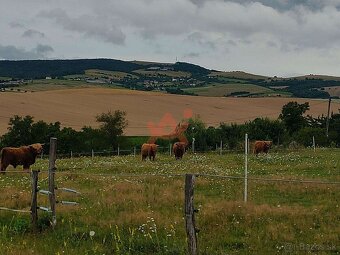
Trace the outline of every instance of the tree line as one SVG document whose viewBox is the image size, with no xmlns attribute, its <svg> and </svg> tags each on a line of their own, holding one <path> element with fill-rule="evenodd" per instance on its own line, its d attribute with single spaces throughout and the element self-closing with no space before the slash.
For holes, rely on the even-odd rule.
<svg viewBox="0 0 340 255">
<path fill-rule="evenodd" d="M 340 114 L 332 114 L 329 120 L 329 127 L 328 138 L 326 135 L 326 127 L 327 119 L 324 115 L 316 118 L 309 115 L 305 116 L 305 112 L 310 108 L 308 103 L 300 104 L 296 102 L 290 102 L 283 106 L 279 119 L 273 120 L 266 118 L 257 118 L 251 121 L 248 121 L 243 124 L 236 124 L 220 123 L 219 127 L 206 126 L 202 120 L 198 117 L 189 119 L 189 127 L 185 134 L 190 142 L 195 138 L 195 149 L 201 151 L 213 150 L 222 142 L 225 149 L 242 149 L 244 141 L 244 136 L 247 132 L 250 140 L 269 140 L 273 141 L 274 145 L 287 146 L 293 143 L 305 146 L 312 146 L 312 136 L 315 136 L 315 141 L 318 146 L 327 146 L 340 147 Z M 35 122 L 33 116 L 14 116 L 10 118 L 8 132 L 4 134 L 0 137 L 0 148 L 7 146 L 20 146 L 39 142 L 42 143 L 48 143 L 50 137 L 58 137 L 58 153 L 81 152 L 90 152 L 92 149 L 96 151 L 113 150 L 117 150 L 118 145 L 123 149 L 130 149 L 134 147 L 140 148 L 143 143 L 147 141 L 148 137 L 140 137 L 124 136 L 123 133 L 128 124 L 125 111 L 116 110 L 118 111 L 103 113 L 95 117 L 100 127 L 96 128 L 85 126 L 78 131 L 70 127 L 61 127 L 61 122 L 49 123 L 40 120 Z M 162 146 L 168 146 L 171 141 L 158 139 L 156 143 Z M 44 146 L 47 153 L 48 146 Z"/>
<path fill-rule="evenodd" d="M 140 64 L 137 62 L 126 61 L 113 59 L 71 59 L 69 60 L 21 60 L 17 61 L 7 60 L 0 60 L 0 77 L 7 77 L 25 79 L 39 79 L 47 77 L 45 76 L 59 77 L 76 74 L 84 74 L 86 69 L 97 69 L 111 71 L 119 71 L 129 73 L 135 70 L 142 69 L 146 69 L 155 65 L 170 66 L 176 71 L 190 72 L 194 76 L 204 76 L 210 73 L 210 70 L 204 68 L 190 63 L 181 62 L 177 62 L 174 64 L 164 64 L 160 63 Z"/>
<path fill-rule="evenodd" d="M 84 126 L 80 131 L 78 131 L 70 127 L 61 127 L 61 122 L 47 123 L 41 120 L 35 122 L 32 116 L 27 115 L 23 117 L 16 115 L 14 117 L 10 118 L 8 132 L 0 137 L 0 147 L 11 146 L 15 147 L 35 143 L 48 143 L 51 136 L 58 138 L 58 153 L 68 153 L 71 151 L 78 152 L 82 152 L 94 150 L 115 150 L 120 142 L 123 146 L 126 141 L 123 136 L 123 132 L 128 123 L 126 119 L 126 113 L 122 111 L 118 110 L 114 112 L 103 113 L 96 116 L 96 120 L 100 125 L 99 129 L 88 126 Z M 46 153 L 49 146 L 45 146 Z"/>
<path fill-rule="evenodd" d="M 309 102 L 301 104 L 294 102 L 290 102 L 283 106 L 281 113 L 276 121 L 268 118 L 257 118 L 251 121 L 248 121 L 243 124 L 231 124 L 221 123 L 219 127 L 206 127 L 200 119 L 194 119 L 190 120 L 190 125 L 187 132 L 187 138 L 191 141 L 195 137 L 195 147 L 199 150 L 213 150 L 222 141 L 226 149 L 241 149 L 244 145 L 244 139 L 246 132 L 251 141 L 258 140 L 271 140 L 275 146 L 280 146 L 287 147 L 291 145 L 298 146 L 312 146 L 314 136 L 316 145 L 323 147 L 331 146 L 334 147 L 340 147 L 340 114 L 331 114 L 329 121 L 329 127 L 328 138 L 326 134 L 326 128 L 327 120 L 326 116 L 319 116 L 315 118 L 309 115 L 305 116 L 305 112 L 309 109 Z"/>
</svg>

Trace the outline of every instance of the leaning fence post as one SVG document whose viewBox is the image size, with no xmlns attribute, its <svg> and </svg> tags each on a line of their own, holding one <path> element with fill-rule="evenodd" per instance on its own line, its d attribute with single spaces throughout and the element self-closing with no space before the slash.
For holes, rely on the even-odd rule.
<svg viewBox="0 0 340 255">
<path fill-rule="evenodd" d="M 57 138 L 50 138 L 49 160 L 49 167 L 48 171 L 49 183 L 49 197 L 52 215 L 52 226 L 54 227 L 56 224 L 56 207 L 55 188 L 55 173 L 56 167 L 55 169 L 56 154 Z"/>
<path fill-rule="evenodd" d="M 197 253 L 197 237 L 196 235 L 197 231 L 195 227 L 195 221 L 194 212 L 195 214 L 194 205 L 194 187 L 195 175 L 191 174 L 186 174 L 185 179 L 185 214 L 186 230 L 188 246 L 188 250 L 190 255 L 196 255 Z"/>
<path fill-rule="evenodd" d="M 31 209 L 31 220 L 33 231 L 33 232 L 37 232 L 38 228 L 38 224 L 37 201 L 38 183 L 38 177 L 39 171 L 33 170 L 32 171 L 31 175 L 32 177 L 32 190 Z"/>
</svg>

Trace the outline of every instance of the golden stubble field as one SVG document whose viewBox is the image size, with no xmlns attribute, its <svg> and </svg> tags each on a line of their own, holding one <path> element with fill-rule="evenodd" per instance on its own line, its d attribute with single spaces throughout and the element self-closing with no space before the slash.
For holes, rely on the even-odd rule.
<svg viewBox="0 0 340 255">
<path fill-rule="evenodd" d="M 146 92 L 104 88 L 84 88 L 80 89 L 74 89 L 21 93 L 10 92 L 0 93 L 0 135 L 7 131 L 9 118 L 15 115 L 23 116 L 32 115 L 36 121 L 41 120 L 48 122 L 60 121 L 63 126 L 80 130 L 84 125 L 98 127 L 94 117 L 103 112 L 118 110 L 126 111 L 129 125 L 126 131 L 126 135 L 150 135 L 149 126 L 150 122 L 157 126 L 162 119 L 172 119 L 177 122 L 184 118 L 184 113 L 192 111 L 193 115 L 199 115 L 207 125 L 217 126 L 220 122 L 233 123 L 241 123 L 259 117 L 277 118 L 283 105 L 290 101 L 309 102 L 311 110 L 306 113 L 315 116 L 327 113 L 327 100 L 298 99 L 294 98 L 227 98 L 172 95 L 152 92 Z M 331 103 L 331 111 L 337 113 L 340 106 L 339 101 Z"/>
</svg>

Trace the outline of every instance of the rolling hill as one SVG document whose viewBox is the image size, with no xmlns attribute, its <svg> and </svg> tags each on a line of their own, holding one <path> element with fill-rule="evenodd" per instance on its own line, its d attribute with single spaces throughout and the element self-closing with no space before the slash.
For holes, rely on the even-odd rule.
<svg viewBox="0 0 340 255">
<path fill-rule="evenodd" d="M 283 105 L 292 100 L 302 103 L 307 101 L 311 104 L 309 114 L 316 116 L 327 113 L 327 100 L 311 100 L 291 98 L 231 98 L 171 95 L 154 92 L 147 92 L 105 88 L 81 88 L 77 89 L 70 89 L 20 93 L 0 93 L 0 134 L 6 133 L 9 118 L 16 114 L 22 116 L 29 115 L 34 116 L 36 120 L 43 120 L 47 122 L 53 122 L 60 121 L 63 127 L 70 127 L 79 130 L 84 126 L 97 126 L 95 116 L 103 112 L 117 109 L 126 111 L 129 124 L 125 134 L 132 135 L 150 135 L 150 126 L 158 126 L 159 122 L 166 116 L 170 117 L 171 122 L 177 123 L 183 119 L 183 113 L 189 109 L 195 115 L 199 115 L 208 126 L 218 126 L 220 122 L 231 123 L 243 123 L 248 120 L 252 120 L 257 117 L 277 118 Z M 332 102 L 331 110 L 337 112 L 340 107 L 340 102 Z M 164 132 L 169 132 L 174 127 L 164 128 Z"/>
<path fill-rule="evenodd" d="M 182 62 L 170 63 L 162 63 L 139 61 L 126 61 L 111 59 L 74 59 L 72 60 L 35 60 L 13 61 L 0 61 L 0 78 L 0 91 L 27 90 L 33 89 L 40 90 L 60 89 L 82 87 L 106 87 L 145 91 L 154 91 L 174 94 L 203 96 L 224 97 L 285 97 L 320 98 L 339 97 L 338 93 L 333 91 L 340 86 L 340 77 L 321 75 L 310 75 L 287 78 L 270 77 L 238 71 L 223 72 L 214 70 L 210 70 L 194 64 Z M 41 85 L 32 87 L 32 83 L 36 85 L 37 81 Z M 43 79 L 48 79 L 48 82 L 43 82 Z"/>
</svg>

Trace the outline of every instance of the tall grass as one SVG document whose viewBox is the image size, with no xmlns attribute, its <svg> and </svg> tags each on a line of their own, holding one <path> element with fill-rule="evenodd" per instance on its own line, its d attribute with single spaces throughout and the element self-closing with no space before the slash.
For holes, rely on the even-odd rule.
<svg viewBox="0 0 340 255">
<path fill-rule="evenodd" d="M 243 176 L 243 154 L 216 155 L 218 154 L 186 154 L 181 162 L 166 155 L 158 155 L 155 162 L 141 162 L 139 157 L 128 156 L 62 159 L 57 160 L 57 186 L 73 188 L 83 193 L 79 196 L 58 192 L 57 196 L 59 200 L 79 201 L 79 206 L 57 206 L 57 225 L 53 230 L 49 225 L 49 214 L 39 211 L 39 220 L 40 232 L 36 234 L 31 233 L 29 216 L 0 211 L 0 254 L 186 254 L 186 240 L 183 210 L 184 196 L 184 176 L 166 176 L 172 174 L 199 173 Z M 336 185 L 327 185 L 249 181 L 249 201 L 246 205 L 243 201 L 243 180 L 234 180 L 200 176 L 195 183 L 195 205 L 199 210 L 197 216 L 197 226 L 200 230 L 198 237 L 199 250 L 201 254 L 247 254 L 306 253 L 312 244 L 318 248 L 318 254 L 340 253 L 340 222 L 339 195 L 340 187 Z M 296 178 L 339 181 L 340 150 L 319 150 L 315 153 L 308 150 L 294 152 L 278 153 L 257 157 L 249 157 L 249 175 L 270 178 Z M 16 174 L 0 175 L 0 206 L 24 209 L 30 209 L 30 177 Z M 39 160 L 33 168 L 43 170 L 39 177 L 41 188 L 47 188 L 46 169 L 48 164 L 47 160 Z M 123 173 L 138 174 L 164 174 L 164 176 L 119 176 Z M 49 205 L 46 197 L 39 195 L 39 205 Z"/>
</svg>

